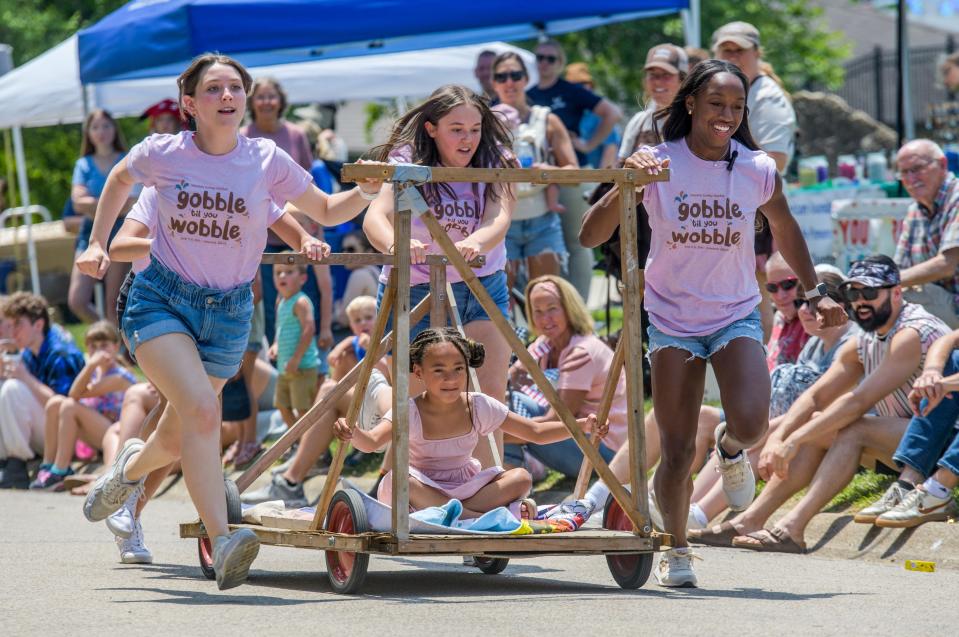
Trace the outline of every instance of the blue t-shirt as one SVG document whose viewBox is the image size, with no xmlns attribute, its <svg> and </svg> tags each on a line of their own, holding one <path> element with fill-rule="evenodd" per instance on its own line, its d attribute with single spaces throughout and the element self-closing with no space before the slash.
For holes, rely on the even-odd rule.
<svg viewBox="0 0 959 637">
<path fill-rule="evenodd" d="M 594 93 L 576 84 L 571 83 L 563 79 L 559 79 L 555 84 L 547 89 L 540 89 L 537 85 L 527 90 L 527 98 L 531 104 L 549 107 L 554 114 L 558 116 L 570 133 L 578 136 L 581 122 L 584 112 L 593 110 L 602 98 Z M 585 161 L 585 156 L 577 151 L 577 157 L 582 165 Z"/>
<path fill-rule="evenodd" d="M 27 368 L 34 377 L 60 395 L 67 395 L 74 380 L 85 365 L 84 355 L 73 342 L 64 337 L 64 332 L 52 324 L 37 354 L 28 349 L 23 350 L 21 357 Z"/>
<path fill-rule="evenodd" d="M 310 172 L 317 187 L 326 194 L 333 194 L 333 178 L 329 169 L 324 161 L 319 159 L 315 159 L 311 166 Z"/>
<path fill-rule="evenodd" d="M 600 164 L 604 147 L 610 145 L 614 145 L 618 150 L 621 140 L 618 128 L 614 126 L 614 128 L 603 142 L 592 151 L 586 154 L 586 164 L 594 168 L 601 168 Z M 591 111 L 585 111 L 579 127 L 579 137 L 584 140 L 589 140 L 599 125 L 601 120 L 596 114 Z"/>
<path fill-rule="evenodd" d="M 102 173 L 91 155 L 86 155 L 76 161 L 71 181 L 72 185 L 82 185 L 86 187 L 91 196 L 99 198 L 105 185 L 108 174 Z M 85 217 L 78 234 L 76 244 L 77 249 L 85 249 L 88 244 L 93 222 L 89 217 Z M 114 165 L 124 157 L 125 153 L 121 153 L 117 158 Z"/>
</svg>

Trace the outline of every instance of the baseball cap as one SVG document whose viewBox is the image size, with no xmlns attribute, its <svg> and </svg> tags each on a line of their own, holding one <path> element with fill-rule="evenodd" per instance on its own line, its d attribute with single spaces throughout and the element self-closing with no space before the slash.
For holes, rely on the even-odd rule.
<svg viewBox="0 0 959 637">
<path fill-rule="evenodd" d="M 587 65 L 581 62 L 577 62 L 567 65 L 565 71 L 565 80 L 569 82 L 577 84 L 588 83 L 592 83 L 593 81 Z"/>
<path fill-rule="evenodd" d="M 847 275 L 847 280 L 843 283 L 843 287 L 853 283 L 858 283 L 867 287 L 883 287 L 899 285 L 900 281 L 899 268 L 889 257 L 868 257 L 852 264 Z"/>
<path fill-rule="evenodd" d="M 726 42 L 732 42 L 745 49 L 755 48 L 759 48 L 760 44 L 760 37 L 758 29 L 750 23 L 738 21 L 724 25 L 714 32 L 712 39 L 712 49 L 714 50 L 720 45 Z"/>
<path fill-rule="evenodd" d="M 140 119 L 155 118 L 165 113 L 169 113 L 179 117 L 180 113 L 179 107 L 176 101 L 172 99 L 165 99 L 146 109 L 140 117 Z"/>
<path fill-rule="evenodd" d="M 662 44 L 654 47 L 649 50 L 644 67 L 644 71 L 653 68 L 659 68 L 667 71 L 673 74 L 687 73 L 689 67 L 687 53 L 681 48 L 671 44 Z"/>
</svg>

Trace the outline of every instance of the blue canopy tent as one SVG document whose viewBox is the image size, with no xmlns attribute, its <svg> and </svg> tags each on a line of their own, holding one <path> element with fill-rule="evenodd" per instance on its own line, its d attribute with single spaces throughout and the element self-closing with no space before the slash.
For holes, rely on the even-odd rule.
<svg viewBox="0 0 959 637">
<path fill-rule="evenodd" d="M 133 0 L 92 26 L 79 32 L 80 79 L 84 84 L 178 73 L 193 56 L 210 50 L 228 53 L 249 66 L 276 64 L 444 47 L 496 40 L 518 40 L 585 29 L 609 23 L 673 13 L 689 7 L 689 0 L 577 0 L 518 3 L 514 0 L 484 0 L 480 3 L 452 3 L 447 0 L 379 0 L 370 3 L 354 0 Z"/>
</svg>

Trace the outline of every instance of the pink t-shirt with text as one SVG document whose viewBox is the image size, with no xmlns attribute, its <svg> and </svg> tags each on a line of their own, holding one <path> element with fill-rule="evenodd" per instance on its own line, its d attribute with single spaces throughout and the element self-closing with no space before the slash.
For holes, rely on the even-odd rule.
<svg viewBox="0 0 959 637">
<path fill-rule="evenodd" d="M 148 187 L 142 189 L 141 193 L 136 202 L 127 215 L 127 219 L 132 219 L 141 223 L 147 227 L 148 231 L 148 238 L 155 239 L 156 230 L 157 208 L 157 199 L 155 187 Z M 148 267 L 150 262 L 150 256 L 132 261 L 132 269 L 134 274 L 138 274 Z"/>
<path fill-rule="evenodd" d="M 559 389 L 586 391 L 586 395 L 580 407 L 574 415 L 579 419 L 598 412 L 605 385 L 609 377 L 614 355 L 613 351 L 595 335 L 573 335 L 568 344 L 559 354 L 559 367 L 562 368 L 564 360 L 577 349 L 587 353 L 590 361 L 575 370 L 560 373 L 555 387 Z M 627 417 L 628 413 L 624 370 L 620 375 L 609 412 L 609 431 L 603 442 L 609 449 L 618 450 L 627 440 Z M 541 335 L 528 348 L 531 353 L 542 351 L 541 344 L 546 340 Z"/>
<path fill-rule="evenodd" d="M 439 201 L 427 201 L 434 217 L 445 230 L 454 243 L 461 241 L 474 232 L 483 221 L 487 206 L 487 185 L 482 183 L 448 183 L 453 192 L 452 196 L 442 185 L 439 189 Z M 504 270 L 506 263 L 505 239 L 486 253 L 486 262 L 484 266 L 475 270 L 475 274 L 480 277 Z M 428 230 L 419 217 L 413 216 L 411 223 L 411 237 L 430 246 L 427 254 L 442 254 L 440 247 L 432 238 Z M 429 282 L 429 265 L 411 265 L 411 285 L 425 284 Z M 401 163 L 408 162 L 412 151 L 408 146 L 393 151 L 390 155 L 389 163 Z M 447 269 L 447 280 L 451 283 L 462 281 L 462 276 L 450 265 Z M 387 283 L 391 265 L 383 266 L 380 277 L 380 282 Z"/>
<path fill-rule="evenodd" d="M 727 161 L 709 161 L 698 158 L 688 148 L 685 138 L 653 147 L 658 157 L 670 157 L 671 181 L 648 183 L 643 192 L 643 201 L 648 212 L 652 232 L 651 247 L 645 270 L 645 306 L 654 325 L 667 334 L 684 337 L 709 335 L 753 313 L 760 300 L 755 271 L 754 238 L 756 210 L 770 199 L 775 189 L 776 166 L 774 160 L 761 151 L 751 151 L 733 139 L 730 152 L 738 152 L 732 170 L 727 170 Z"/>
<path fill-rule="evenodd" d="M 157 233 L 152 246 L 152 255 L 186 280 L 203 287 L 225 290 L 252 281 L 266 243 L 267 230 L 282 214 L 275 204 L 295 199 L 305 192 L 312 180 L 311 176 L 270 140 L 247 138 L 238 134 L 236 148 L 223 155 L 210 155 L 197 148 L 191 132 L 182 132 L 176 135 L 152 135 L 134 147 L 127 157 L 127 167 L 135 181 L 157 188 Z"/>
</svg>

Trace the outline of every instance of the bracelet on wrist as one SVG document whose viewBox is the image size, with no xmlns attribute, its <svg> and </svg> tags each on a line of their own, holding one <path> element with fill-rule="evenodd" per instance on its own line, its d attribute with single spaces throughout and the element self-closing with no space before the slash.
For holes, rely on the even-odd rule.
<svg viewBox="0 0 959 637">
<path fill-rule="evenodd" d="M 368 193 L 358 186 L 356 186 L 356 189 L 359 193 L 362 198 L 367 201 L 373 201 L 378 197 L 379 193 L 378 191 L 373 193 Z"/>
</svg>

